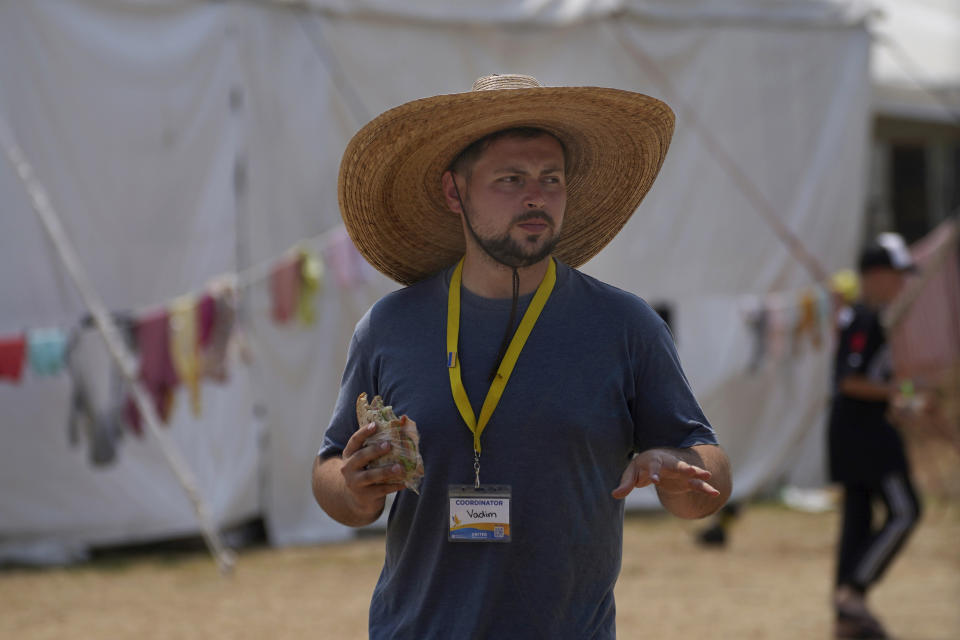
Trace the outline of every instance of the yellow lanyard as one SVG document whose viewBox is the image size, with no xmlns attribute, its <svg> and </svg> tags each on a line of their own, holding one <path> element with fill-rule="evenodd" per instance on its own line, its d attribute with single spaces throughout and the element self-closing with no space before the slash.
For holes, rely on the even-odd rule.
<svg viewBox="0 0 960 640">
<path fill-rule="evenodd" d="M 479 422 L 477 421 L 462 381 L 459 358 L 457 354 L 459 335 L 460 313 L 460 299 L 463 259 L 458 264 L 452 276 L 448 296 L 447 335 L 447 363 L 453 397 L 463 420 L 474 435 L 474 449 L 477 457 L 481 450 L 480 437 L 497 405 L 522 349 L 553 290 L 556 280 L 556 265 L 551 257 L 546 273 L 520 323 L 498 368 L 497 373 L 489 388 L 481 409 Z"/>
</svg>

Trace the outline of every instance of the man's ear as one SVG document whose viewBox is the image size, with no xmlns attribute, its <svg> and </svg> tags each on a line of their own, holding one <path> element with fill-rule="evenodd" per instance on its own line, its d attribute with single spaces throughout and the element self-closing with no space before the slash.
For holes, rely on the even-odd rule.
<svg viewBox="0 0 960 640">
<path fill-rule="evenodd" d="M 455 177 L 452 171 L 448 170 L 442 174 L 441 180 L 443 193 L 447 207 L 453 212 L 458 214 L 462 214 L 462 209 L 460 200 L 459 200 L 456 186 L 454 182 Z"/>
</svg>

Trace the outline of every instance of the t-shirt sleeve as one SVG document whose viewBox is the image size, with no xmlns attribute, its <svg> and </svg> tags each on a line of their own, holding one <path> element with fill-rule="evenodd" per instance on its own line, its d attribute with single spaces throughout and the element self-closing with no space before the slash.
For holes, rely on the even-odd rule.
<svg viewBox="0 0 960 640">
<path fill-rule="evenodd" d="M 636 375 L 636 393 L 632 410 L 634 421 L 634 441 L 637 452 L 657 447 L 685 448 L 700 444 L 718 444 L 715 432 L 705 417 L 682 369 L 671 332 L 665 323 L 657 317 L 648 323 L 649 331 L 644 331 L 634 356 Z"/>
<path fill-rule="evenodd" d="M 356 401 L 360 393 L 366 392 L 371 398 L 378 393 L 367 330 L 369 319 L 369 314 L 359 322 L 350 343 L 347 359 L 335 408 L 325 433 L 323 443 L 317 455 L 324 459 L 342 454 L 349 439 L 358 428 L 356 413 Z"/>
</svg>

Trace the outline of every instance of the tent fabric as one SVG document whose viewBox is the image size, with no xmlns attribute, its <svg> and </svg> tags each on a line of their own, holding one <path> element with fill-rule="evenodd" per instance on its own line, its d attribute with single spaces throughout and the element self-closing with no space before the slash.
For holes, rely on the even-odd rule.
<svg viewBox="0 0 960 640">
<path fill-rule="evenodd" d="M 494 0 L 482 3 L 452 2 L 445 0 L 422 0 L 400 3 L 382 0 L 272 0 L 278 4 L 298 4 L 331 14 L 340 16 L 467 24 L 493 24 L 520 23 L 561 24 L 626 15 L 651 20 L 677 21 L 687 23 L 694 21 L 724 21 L 831 25 L 857 23 L 869 15 L 870 4 L 862 0 L 821 0 L 774 2 L 759 0 L 705 0 L 678 2 L 674 0 L 537 0 L 519 3 L 512 0 Z"/>
<path fill-rule="evenodd" d="M 86 2 L 0 3 L 0 113 L 43 182 L 91 278 L 112 311 L 142 310 L 201 289 L 210 278 L 278 258 L 297 242 L 337 228 L 336 179 L 340 156 L 351 135 L 373 115 L 410 99 L 467 89 L 476 77 L 494 71 L 530 73 L 546 84 L 609 86 L 683 98 L 828 272 L 850 264 L 859 239 L 869 115 L 869 37 L 864 23 L 833 2 L 738 2 L 732 5 L 752 18 L 712 21 L 722 3 L 507 2 L 457 4 L 426 0 L 401 5 L 382 2 L 268 3 Z M 814 438 L 827 389 L 828 349 L 807 352 L 749 375 L 750 333 L 741 315 L 743 297 L 810 285 L 810 277 L 781 244 L 687 121 L 681 118 L 665 166 L 638 213 L 585 271 L 648 299 L 673 305 L 678 349 L 691 382 L 735 463 L 735 495 L 748 496 L 796 463 L 799 442 Z M 328 274 L 317 300 L 313 327 L 273 325 L 266 281 L 251 285 L 237 307 L 250 362 L 234 361 L 227 385 L 206 384 L 202 418 L 193 417 L 182 389 L 168 428 L 175 443 L 185 454 L 221 527 L 261 514 L 274 544 L 300 544 L 352 535 L 320 512 L 309 493 L 310 468 L 335 398 L 349 335 L 365 308 L 395 285 L 370 272 L 339 279 Z M 114 466 L 94 470 L 64 437 L 71 387 L 64 376 L 0 386 L 0 540 L 46 540 L 103 545 L 197 532 L 190 505 L 150 438 L 123 440 Z M 0 159 L 1 333 L 37 326 L 71 328 L 83 311 L 8 162 Z M 638 63 L 637 50 L 654 61 L 672 84 L 661 87 Z M 640 509 L 655 506 L 651 492 L 636 492 L 629 504 Z M 798 15 L 811 18 L 802 29 L 794 29 Z"/>
<path fill-rule="evenodd" d="M 956 124 L 960 121 L 960 4 L 952 0 L 874 0 L 876 15 L 871 21 L 871 28 L 878 43 L 873 49 L 871 62 L 875 88 L 874 93 L 875 108 L 882 114 L 896 117 L 944 122 Z"/>
<path fill-rule="evenodd" d="M 948 219 L 911 247 L 911 252 L 922 273 L 914 278 L 924 278 L 922 288 L 901 319 L 892 329 L 891 346 L 897 375 L 933 385 L 939 382 L 947 374 L 960 368 L 960 244 L 957 240 L 957 220 Z"/>
</svg>

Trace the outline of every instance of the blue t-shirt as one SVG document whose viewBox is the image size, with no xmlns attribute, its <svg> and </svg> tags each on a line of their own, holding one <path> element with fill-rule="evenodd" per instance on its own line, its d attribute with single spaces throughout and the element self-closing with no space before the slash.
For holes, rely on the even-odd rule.
<svg viewBox="0 0 960 640">
<path fill-rule="evenodd" d="M 378 395 L 417 423 L 425 472 L 419 496 L 407 489 L 396 494 L 387 526 L 385 562 L 373 595 L 369 620 L 370 637 L 400 639 L 520 637 L 562 639 L 615 639 L 614 587 L 621 565 L 624 502 L 611 497 L 632 452 L 660 446 L 681 447 L 718 442 L 682 372 L 670 332 L 659 316 L 643 300 L 558 263 L 556 286 L 521 353 L 501 399 L 482 436 L 481 483 L 512 485 L 511 543 L 448 542 L 447 485 L 473 483 L 473 436 L 455 407 L 446 366 L 446 311 L 451 269 L 382 298 L 358 323 L 351 345 L 338 401 L 320 452 L 321 458 L 339 454 L 358 427 L 354 405 L 359 394 Z M 459 354 L 464 385 L 477 416 L 510 314 L 511 299 L 484 299 L 462 288 Z M 520 297 L 521 315 L 533 294 Z"/>
</svg>

